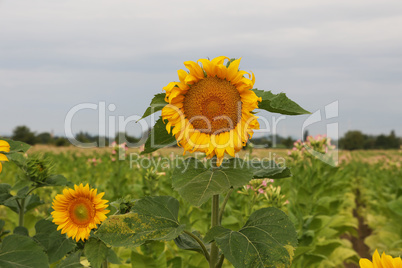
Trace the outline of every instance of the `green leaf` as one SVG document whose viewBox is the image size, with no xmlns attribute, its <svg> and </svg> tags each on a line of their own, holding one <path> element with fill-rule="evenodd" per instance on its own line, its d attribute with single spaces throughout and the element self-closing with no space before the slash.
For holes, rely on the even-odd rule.
<svg viewBox="0 0 402 268">
<path fill-rule="evenodd" d="M 105 243 L 98 239 L 94 238 L 91 237 L 85 244 L 84 253 L 91 265 L 91 267 L 96 268 L 101 267 L 102 263 L 107 257 L 108 252 L 108 248 Z"/>
<path fill-rule="evenodd" d="M 165 100 L 166 93 L 160 93 L 158 94 L 156 94 L 152 100 L 149 107 L 147 109 L 143 115 L 140 120 L 154 113 L 163 109 L 163 107 L 167 105 L 168 104 Z"/>
<path fill-rule="evenodd" d="M 84 267 L 80 262 L 81 251 L 74 252 L 76 253 L 71 254 L 65 258 L 62 262 L 57 265 L 56 268 L 77 268 Z"/>
<path fill-rule="evenodd" d="M 153 152 L 161 148 L 171 145 L 175 144 L 176 140 L 175 137 L 168 133 L 166 129 L 166 126 L 163 121 L 162 118 L 159 118 L 150 132 L 149 136 L 145 144 L 144 149 L 144 151 L 140 154 L 144 154 Z"/>
<path fill-rule="evenodd" d="M 284 178 L 292 176 L 291 172 L 290 171 L 287 167 L 281 167 L 275 163 L 276 162 L 272 160 L 270 161 L 261 161 L 253 160 L 248 162 L 253 169 L 253 178 L 270 178 L 275 179 Z"/>
<path fill-rule="evenodd" d="M 262 109 L 274 113 L 278 113 L 288 115 L 294 115 L 311 114 L 299 106 L 299 105 L 288 98 L 285 93 L 274 94 L 269 91 L 265 91 L 256 89 L 252 89 L 258 97 L 262 97 L 262 102 L 258 102 L 258 109 Z"/>
<path fill-rule="evenodd" d="M 34 194 L 31 194 L 25 197 L 24 209 L 24 213 L 40 205 L 44 204 L 45 203 L 41 200 L 40 199 L 38 195 Z M 20 209 L 18 204 L 17 201 L 17 197 L 15 196 L 13 197 L 12 197 L 3 202 L 3 205 L 8 207 L 12 210 L 17 213 L 19 213 Z"/>
<path fill-rule="evenodd" d="M 106 243 L 115 246 L 136 247 L 150 240 L 172 240 L 184 231 L 184 225 L 180 225 L 177 218 L 178 216 L 179 203 L 175 198 L 167 196 L 157 196 L 155 197 L 146 197 L 136 202 L 133 207 L 131 213 L 111 216 L 103 222 L 96 233 L 99 238 Z"/>
<path fill-rule="evenodd" d="M 29 234 L 28 229 L 22 226 L 17 226 L 13 231 L 14 234 L 16 234 L 29 237 Z"/>
<path fill-rule="evenodd" d="M 188 235 L 184 233 L 183 233 L 174 240 L 175 244 L 181 249 L 199 252 L 199 253 L 204 254 L 202 249 L 200 245 L 191 237 Z M 191 232 L 195 235 L 202 241 L 203 241 L 208 251 L 210 250 L 210 245 L 209 243 L 205 243 L 198 232 Z"/>
<path fill-rule="evenodd" d="M 182 258 L 180 257 L 175 257 L 171 259 L 167 262 L 167 267 L 170 268 L 182 268 Z"/>
<path fill-rule="evenodd" d="M 51 175 L 51 176 L 46 178 L 43 182 L 43 184 L 51 186 L 71 186 L 71 183 L 62 175 Z"/>
<path fill-rule="evenodd" d="M 3 202 L 12 197 L 12 195 L 10 193 L 11 185 L 3 183 L 1 183 L 0 186 L 0 206 L 1 204 L 2 206 Z"/>
<path fill-rule="evenodd" d="M 163 268 L 167 267 L 166 265 L 165 254 L 163 254 L 158 258 L 154 258 L 151 256 L 147 255 L 143 255 L 133 251 L 131 254 L 131 258 L 132 266 L 134 268 Z"/>
<path fill-rule="evenodd" d="M 394 212 L 396 214 L 400 216 L 402 216 L 402 197 L 400 197 L 400 198 L 389 202 L 388 204 L 388 208 Z"/>
<path fill-rule="evenodd" d="M 49 263 L 53 263 L 59 260 L 65 256 L 69 252 L 75 248 L 76 244 L 72 239 L 68 239 L 65 234 L 61 234 L 61 232 L 57 231 L 57 227 L 52 221 L 42 219 L 35 224 L 36 234 L 33 238 L 37 241 L 43 246 L 47 254 L 49 259 Z"/>
<path fill-rule="evenodd" d="M 258 210 L 252 213 L 245 226 L 238 231 L 233 231 L 220 226 L 213 227 L 206 235 L 205 240 L 210 241 L 215 240 L 217 244 L 227 259 L 236 267 L 248 267 L 252 268 L 263 267 L 290 267 L 292 260 L 294 250 L 297 244 L 297 235 L 294 226 L 286 214 L 277 208 L 270 207 Z"/>
<path fill-rule="evenodd" d="M 3 140 L 9 143 L 10 147 L 10 152 L 6 153 L 9 154 L 16 152 L 27 152 L 30 147 L 31 147 L 30 145 L 23 142 L 11 140 L 12 139 L 0 138 Z"/>
<path fill-rule="evenodd" d="M 27 158 L 22 154 L 18 152 L 11 152 L 7 154 L 7 158 L 10 159 L 8 160 L 14 162 L 19 168 L 23 168 L 26 167 L 27 162 Z"/>
<path fill-rule="evenodd" d="M 45 268 L 49 267 L 47 257 L 42 248 L 31 239 L 30 237 L 12 234 L 5 237 L 1 245 L 0 252 L 0 267 L 5 268 Z"/>
<path fill-rule="evenodd" d="M 175 168 L 172 176 L 173 188 L 188 202 L 195 206 L 199 206 L 206 202 L 211 197 L 214 195 L 223 193 L 233 187 L 241 186 L 247 184 L 253 177 L 253 171 L 246 162 L 238 158 L 232 158 L 228 160 L 224 160 L 219 168 L 208 168 L 200 161 L 194 158 L 188 158 Z"/>
<path fill-rule="evenodd" d="M 116 254 L 112 248 L 108 248 L 107 257 L 108 262 L 112 263 L 113 264 L 121 264 L 121 261 L 120 261 L 118 256 Z"/>
</svg>

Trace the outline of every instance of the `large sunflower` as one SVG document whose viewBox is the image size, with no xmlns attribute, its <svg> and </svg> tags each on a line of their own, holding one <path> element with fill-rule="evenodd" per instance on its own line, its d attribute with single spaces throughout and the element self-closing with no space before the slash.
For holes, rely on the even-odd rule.
<svg viewBox="0 0 402 268">
<path fill-rule="evenodd" d="M 372 262 L 369 260 L 364 258 L 360 259 L 359 264 L 361 268 L 402 268 L 402 261 L 400 257 L 394 258 L 392 256 L 384 254 L 384 251 L 380 258 L 380 256 L 377 249 L 373 255 L 373 258 Z"/>
<path fill-rule="evenodd" d="M 172 82 L 163 88 L 166 92 L 165 101 L 169 103 L 162 110 L 162 118 L 168 120 L 166 127 L 167 131 L 172 133 L 175 137 L 179 146 L 183 147 L 184 151 L 194 152 L 198 151 L 203 152 L 210 158 L 216 155 L 218 160 L 217 165 L 221 164 L 225 153 L 234 156 L 246 143 L 248 139 L 252 137 L 254 129 L 259 129 L 259 124 L 256 116 L 251 113 L 258 105 L 261 100 L 252 90 L 255 80 L 254 74 L 239 70 L 240 59 L 231 61 L 229 65 L 224 65 L 224 61 L 229 58 L 222 56 L 212 60 L 201 59 L 196 62 L 188 61 L 183 63 L 189 71 L 179 70 L 178 74 L 180 82 Z"/>
<path fill-rule="evenodd" d="M 0 152 L 8 152 L 10 151 L 10 147 L 9 143 L 3 140 L 0 140 Z M 5 154 L 0 153 L 0 161 L 2 161 L 9 161 Z M 2 171 L 2 166 L 1 162 L 0 163 L 0 174 Z"/>
<path fill-rule="evenodd" d="M 89 189 L 89 184 L 83 186 L 82 182 L 79 186 L 74 185 L 74 190 L 70 188 L 63 190 L 63 194 L 58 194 L 52 202 L 54 211 L 51 213 L 53 217 L 53 222 L 58 225 L 57 231 L 58 230 L 62 229 L 61 233 L 67 233 L 67 237 L 71 237 L 77 241 L 81 240 L 88 239 L 91 230 L 107 218 L 105 214 L 109 213 L 109 210 L 104 210 L 109 206 L 106 204 L 109 200 L 102 200 L 104 193 L 97 194 L 97 189 Z"/>
</svg>

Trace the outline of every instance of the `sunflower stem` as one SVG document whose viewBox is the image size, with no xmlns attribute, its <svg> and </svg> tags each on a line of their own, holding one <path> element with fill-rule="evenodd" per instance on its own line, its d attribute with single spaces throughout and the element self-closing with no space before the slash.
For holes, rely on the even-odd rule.
<svg viewBox="0 0 402 268">
<path fill-rule="evenodd" d="M 24 212 L 25 202 L 25 198 L 21 199 L 20 203 L 17 201 L 19 205 L 19 226 L 24 226 Z"/>
<path fill-rule="evenodd" d="M 104 260 L 102 264 L 102 268 L 108 268 L 108 263 L 107 259 L 105 260 Z"/>
<path fill-rule="evenodd" d="M 219 213 L 219 226 L 221 223 L 225 207 L 228 201 L 230 196 L 234 189 L 233 186 L 228 192 L 221 206 Z"/>
<path fill-rule="evenodd" d="M 210 256 L 207 249 L 206 248 L 204 244 L 197 236 L 190 232 L 185 230 L 184 233 L 185 233 L 194 239 L 201 247 L 203 251 L 204 255 L 208 262 L 210 261 Z"/>
<path fill-rule="evenodd" d="M 214 227 L 219 225 L 219 195 L 214 195 L 212 201 L 212 208 L 211 225 L 211 229 Z M 218 261 L 219 253 L 219 249 L 216 244 L 216 242 L 212 242 L 214 243 L 211 243 L 210 263 L 210 268 L 215 268 L 216 265 Z"/>
</svg>

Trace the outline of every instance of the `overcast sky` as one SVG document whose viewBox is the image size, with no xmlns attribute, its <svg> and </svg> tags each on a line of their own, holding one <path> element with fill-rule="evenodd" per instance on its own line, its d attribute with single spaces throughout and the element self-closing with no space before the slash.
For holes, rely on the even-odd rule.
<svg viewBox="0 0 402 268">
<path fill-rule="evenodd" d="M 99 126 L 98 114 L 103 102 L 115 105 L 115 110 L 106 112 L 106 119 L 100 128 L 115 126 L 111 131 L 120 127 L 135 135 L 141 133 L 141 125 L 129 122 L 130 116 L 143 114 L 154 94 L 162 92 L 162 88 L 171 81 L 178 81 L 177 70 L 184 69 L 183 61 L 224 55 L 233 58 L 242 58 L 240 69 L 254 72 L 256 79 L 255 87 L 276 93 L 285 92 L 287 96 L 309 111 L 325 110 L 325 106 L 338 101 L 338 115 L 327 120 L 322 112 L 322 120 L 309 126 L 310 134 L 326 133 L 328 124 L 337 124 L 340 137 L 348 130 L 359 130 L 369 134 L 389 133 L 392 129 L 402 137 L 402 0 L 374 0 L 232 1 L 182 1 L 80 0 L 59 1 L 51 0 L 0 0 L 0 135 L 9 135 L 16 126 L 25 125 L 38 133 L 51 131 L 58 135 L 65 135 L 65 120 L 70 110 L 80 104 L 95 105 L 98 109 L 78 109 L 72 118 L 72 132 L 85 131 L 97 135 Z M 301 136 L 303 124 L 308 116 L 287 117 L 277 123 L 277 132 L 282 135 Z M 278 120 L 279 115 L 264 112 L 259 115 L 266 118 L 273 132 L 273 119 Z M 118 115 L 127 120 L 127 126 L 118 123 Z"/>
</svg>

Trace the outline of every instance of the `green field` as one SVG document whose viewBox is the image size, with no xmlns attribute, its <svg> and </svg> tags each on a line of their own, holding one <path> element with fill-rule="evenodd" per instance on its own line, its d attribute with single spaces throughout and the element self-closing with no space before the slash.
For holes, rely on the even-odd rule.
<svg viewBox="0 0 402 268">
<path fill-rule="evenodd" d="M 253 210 L 272 205 L 279 207 L 288 215 L 294 224 L 298 233 L 299 244 L 295 252 L 292 267 L 356 267 L 360 257 L 369 258 L 375 249 L 397 256 L 401 254 L 402 248 L 402 151 L 365 151 L 339 152 L 340 165 L 335 168 L 315 159 L 306 159 L 302 161 L 294 161 L 287 157 L 287 150 L 254 149 L 251 156 L 248 151 L 242 151 L 239 157 L 269 157 L 273 160 L 284 161 L 291 170 L 293 177 L 276 180 L 271 184 L 275 187 L 281 186 L 281 195 L 286 204 L 278 204 L 251 189 L 235 189 L 228 202 L 222 222 L 223 226 L 233 229 L 240 229 Z M 63 175 L 74 184 L 87 183 L 105 193 L 105 198 L 111 202 L 121 200 L 113 205 L 121 208 L 125 201 L 149 195 L 171 195 L 180 201 L 179 219 L 181 223 L 192 226 L 188 231 L 208 232 L 209 226 L 211 200 L 199 207 L 190 206 L 172 189 L 170 177 L 172 173 L 176 157 L 182 154 L 179 148 L 160 150 L 151 157 L 137 158 L 138 149 L 129 149 L 128 153 L 134 153 L 132 160 L 128 154 L 124 160 L 117 160 L 111 148 L 95 149 L 61 148 L 41 146 L 34 146 L 27 152 L 31 154 L 42 154 L 53 162 L 53 173 Z M 113 248 L 121 264 L 110 264 L 110 267 L 209 267 L 202 255 L 194 251 L 181 251 L 174 242 L 153 242 L 134 249 Z M 31 237 L 35 235 L 35 225 L 38 220 L 50 217 L 51 203 L 56 194 L 61 193 L 63 187 L 45 187 L 34 191 L 44 203 L 35 207 L 25 214 L 25 224 Z M 15 164 L 5 162 L 0 177 L 0 182 L 14 185 L 23 175 Z M 4 206 L 0 206 L 0 218 L 6 222 L 3 231 L 12 231 L 18 224 L 18 215 Z M 85 257 L 81 257 L 82 263 L 88 265 Z M 112 206 L 110 215 L 116 212 L 116 208 Z M 224 267 L 231 267 L 230 263 L 225 262 Z"/>
</svg>

